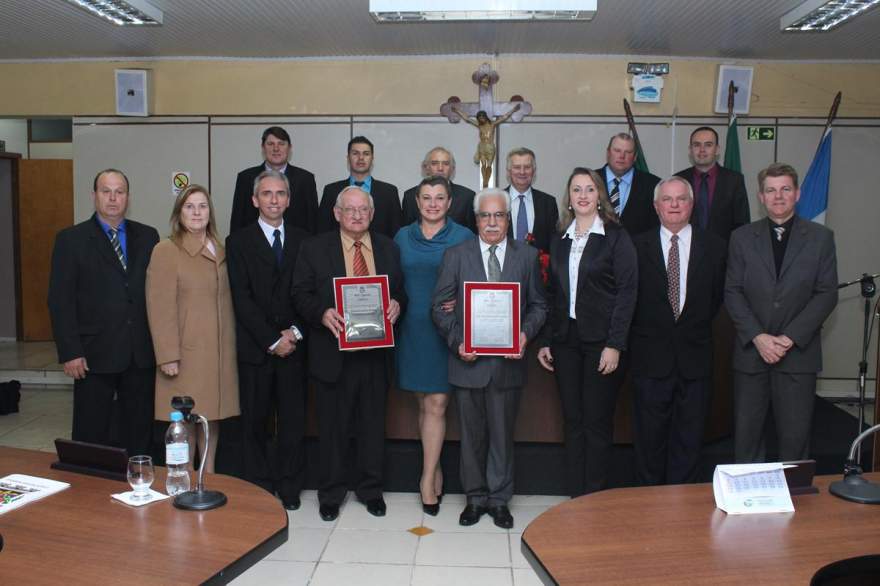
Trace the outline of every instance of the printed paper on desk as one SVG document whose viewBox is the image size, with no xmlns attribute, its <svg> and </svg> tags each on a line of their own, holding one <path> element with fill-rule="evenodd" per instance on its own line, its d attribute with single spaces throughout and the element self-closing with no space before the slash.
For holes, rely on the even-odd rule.
<svg viewBox="0 0 880 586">
<path fill-rule="evenodd" d="M 742 514 L 795 512 L 785 477 L 782 463 L 756 464 L 717 465 L 713 477 L 713 490 L 717 507 L 729 514 Z"/>
</svg>

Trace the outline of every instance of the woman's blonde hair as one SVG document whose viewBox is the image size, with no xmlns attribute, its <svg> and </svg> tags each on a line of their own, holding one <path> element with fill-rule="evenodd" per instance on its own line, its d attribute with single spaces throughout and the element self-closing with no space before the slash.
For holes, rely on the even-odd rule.
<svg viewBox="0 0 880 586">
<path fill-rule="evenodd" d="M 214 208 L 211 196 L 207 188 L 197 184 L 193 184 L 188 187 L 179 193 L 174 203 L 170 218 L 171 234 L 171 240 L 179 245 L 187 230 L 183 225 L 180 218 L 182 207 L 193 193 L 201 193 L 205 194 L 208 204 L 209 210 L 209 220 L 206 228 L 206 232 L 209 237 L 216 242 L 218 241 L 214 211 Z"/>
</svg>

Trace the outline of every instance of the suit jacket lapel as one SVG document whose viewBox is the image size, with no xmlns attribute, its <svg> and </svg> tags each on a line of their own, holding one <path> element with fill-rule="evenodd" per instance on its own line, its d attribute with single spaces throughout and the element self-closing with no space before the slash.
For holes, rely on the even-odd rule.
<svg viewBox="0 0 880 586">
<path fill-rule="evenodd" d="M 259 224 L 255 222 L 249 227 L 250 233 L 251 245 L 259 259 L 272 267 L 276 266 L 276 261 L 274 253 L 262 229 Z"/>
<path fill-rule="evenodd" d="M 779 274 L 778 278 L 782 278 L 787 270 L 791 265 L 803 249 L 806 243 L 806 236 L 807 232 L 805 223 L 799 217 L 795 217 L 791 230 Z"/>
<path fill-rule="evenodd" d="M 331 271 L 332 275 L 344 277 L 347 276 L 340 232 L 337 230 L 332 233 L 334 235 L 330 239 L 330 253 Z"/>
<path fill-rule="evenodd" d="M 587 271 L 588 266 L 592 266 L 604 247 L 607 236 L 599 234 L 593 233 L 588 236 L 586 245 L 579 261 L 577 290 L 580 291 L 583 282 L 583 278 Z"/>
<path fill-rule="evenodd" d="M 373 251 L 374 261 L 377 275 L 390 274 L 386 268 L 387 259 L 385 254 L 386 250 L 384 248 L 377 240 L 373 234 L 371 234 L 371 240 Z"/>
<path fill-rule="evenodd" d="M 126 236 L 127 240 L 126 245 L 126 251 L 127 266 L 131 267 L 135 265 L 135 263 L 139 256 L 139 241 L 140 233 L 137 227 L 132 224 L 132 222 L 126 221 Z"/>
<path fill-rule="evenodd" d="M 763 221 L 753 226 L 753 233 L 755 245 L 755 252 L 764 262 L 768 270 L 774 281 L 777 279 L 775 264 L 769 230 L 767 226 Z"/>
<path fill-rule="evenodd" d="M 568 262 L 570 255 L 572 240 L 567 238 L 561 238 L 557 251 L 556 266 L 559 267 L 558 271 L 561 290 L 560 293 L 566 300 L 566 305 L 570 304 L 569 293 L 570 295 L 570 283 L 568 266 Z"/>
<path fill-rule="evenodd" d="M 692 227 L 692 233 L 691 242 L 688 260 L 688 269 L 686 278 L 687 292 L 696 292 L 697 288 L 695 282 L 698 278 L 708 278 L 708 275 L 699 275 L 701 261 L 705 253 L 704 241 L 705 235 L 703 232 Z M 686 294 L 684 306 L 682 307 L 680 317 L 689 308 L 689 300 L 693 298 L 690 294 Z"/>
</svg>

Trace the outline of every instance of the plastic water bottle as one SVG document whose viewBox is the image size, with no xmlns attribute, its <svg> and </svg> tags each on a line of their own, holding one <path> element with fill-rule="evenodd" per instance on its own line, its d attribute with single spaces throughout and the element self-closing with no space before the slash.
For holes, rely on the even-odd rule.
<svg viewBox="0 0 880 586">
<path fill-rule="evenodd" d="M 190 490 L 190 477 L 188 469 L 189 457 L 189 446 L 187 430 L 183 423 L 183 414 L 178 411 L 173 411 L 170 415 L 171 423 L 165 435 L 167 476 L 166 477 L 166 493 L 171 496 Z"/>
</svg>

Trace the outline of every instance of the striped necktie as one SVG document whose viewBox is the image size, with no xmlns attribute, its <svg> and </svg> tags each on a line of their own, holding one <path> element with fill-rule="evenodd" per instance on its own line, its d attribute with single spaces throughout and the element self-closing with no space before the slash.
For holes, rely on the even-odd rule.
<svg viewBox="0 0 880 586">
<path fill-rule="evenodd" d="M 620 215 L 620 192 L 619 187 L 622 180 L 616 176 L 613 180 L 613 187 L 609 195 L 609 199 L 611 204 L 614 209 L 616 214 Z"/>
<path fill-rule="evenodd" d="M 123 269 L 127 271 L 127 265 L 124 253 L 122 249 L 121 243 L 118 236 L 118 229 L 113 228 L 109 228 L 110 239 L 111 245 Z"/>
<path fill-rule="evenodd" d="M 488 270 L 488 277 L 490 282 L 497 282 L 501 280 L 501 269 L 500 262 L 496 254 L 497 245 L 492 245 L 489 247 Z"/>
<path fill-rule="evenodd" d="M 680 314 L 680 261 L 678 241 L 680 237 L 676 234 L 672 234 L 667 264 L 668 286 L 668 297 L 676 322 L 679 318 Z"/>
<path fill-rule="evenodd" d="M 354 276 L 368 276 L 368 269 L 366 261 L 361 249 L 363 245 L 362 241 L 357 241 L 354 243 L 353 268 Z"/>
</svg>

